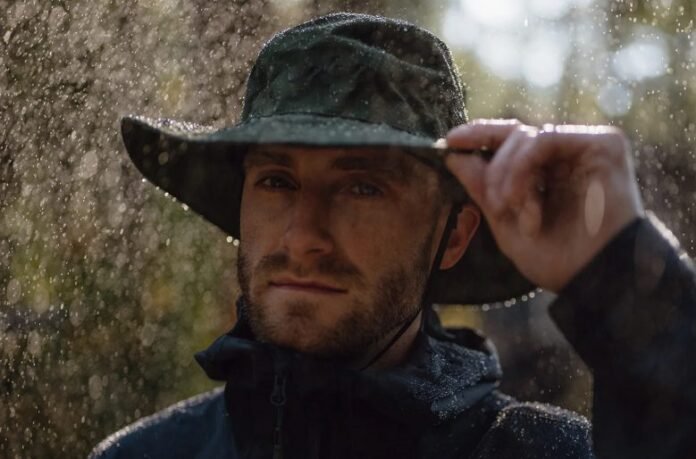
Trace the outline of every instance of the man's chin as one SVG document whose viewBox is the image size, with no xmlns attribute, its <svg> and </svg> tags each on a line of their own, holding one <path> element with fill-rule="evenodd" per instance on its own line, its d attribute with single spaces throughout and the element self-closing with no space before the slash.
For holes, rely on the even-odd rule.
<svg viewBox="0 0 696 459">
<path fill-rule="evenodd" d="M 276 345 L 293 349 L 299 351 L 313 353 L 317 347 L 321 347 L 321 340 L 317 336 L 316 324 L 304 317 L 290 316 L 276 321 L 273 325 L 266 327 L 264 339 L 269 342 Z"/>
<path fill-rule="evenodd" d="M 252 327 L 258 339 L 272 344 L 305 353 L 317 355 L 326 355 L 331 344 L 333 334 L 331 328 L 320 325 L 320 319 L 317 315 L 316 305 L 305 304 L 293 304 L 275 305 L 260 314 L 253 314 L 255 320 L 252 320 Z"/>
<path fill-rule="evenodd" d="M 374 330 L 377 319 L 370 314 L 370 310 L 363 303 L 347 298 L 342 298 L 338 301 L 327 302 L 310 298 L 275 298 L 271 295 L 259 295 L 259 302 L 253 301 L 249 302 L 249 316 L 253 332 L 259 340 L 322 358 L 327 358 L 340 360 L 353 359 L 362 355 L 377 338 L 381 337 L 380 330 Z"/>
<path fill-rule="evenodd" d="M 361 355 L 364 350 L 360 344 L 350 340 L 346 341 L 345 334 L 337 329 L 342 325 L 328 326 L 323 326 L 306 317 L 289 315 L 272 322 L 263 324 L 255 332 L 258 338 L 263 341 L 274 345 L 310 355 L 316 358 L 340 361 L 353 360 Z"/>
</svg>

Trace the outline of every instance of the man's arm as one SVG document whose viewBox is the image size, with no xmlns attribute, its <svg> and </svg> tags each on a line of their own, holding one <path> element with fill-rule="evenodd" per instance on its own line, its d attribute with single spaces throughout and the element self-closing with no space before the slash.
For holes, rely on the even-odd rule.
<svg viewBox="0 0 696 459">
<path fill-rule="evenodd" d="M 628 226 L 562 290 L 549 311 L 565 335 L 592 370 L 594 377 L 593 439 L 599 458 L 696 458 L 696 274 L 690 261 L 679 249 L 674 238 L 659 221 L 652 217 L 637 220 Z"/>
<path fill-rule="evenodd" d="M 619 129 L 603 126 L 545 126 L 542 130 L 512 121 L 483 120 L 453 129 L 446 139 L 452 148 L 487 148 L 497 150 L 489 164 L 477 156 L 451 155 L 447 159 L 448 168 L 458 177 L 485 216 L 500 248 L 534 284 L 560 295 L 551 312 L 565 334 L 594 372 L 595 381 L 593 428 L 596 452 L 602 458 L 644 457 L 675 458 L 696 457 L 696 410 L 696 345 L 696 281 L 690 263 L 682 256 L 673 237 L 644 215 L 628 143 Z"/>
</svg>

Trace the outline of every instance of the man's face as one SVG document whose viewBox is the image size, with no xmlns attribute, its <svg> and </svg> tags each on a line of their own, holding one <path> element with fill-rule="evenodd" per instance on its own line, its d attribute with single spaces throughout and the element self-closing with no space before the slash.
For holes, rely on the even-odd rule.
<svg viewBox="0 0 696 459">
<path fill-rule="evenodd" d="M 312 354 L 350 359 L 358 357 L 417 312 L 448 210 L 441 203 L 436 172 L 402 152 L 338 149 L 272 148 L 250 151 L 245 159 L 245 176 L 241 212 L 241 241 L 238 268 L 240 286 L 246 301 L 251 327 L 259 339 Z"/>
</svg>

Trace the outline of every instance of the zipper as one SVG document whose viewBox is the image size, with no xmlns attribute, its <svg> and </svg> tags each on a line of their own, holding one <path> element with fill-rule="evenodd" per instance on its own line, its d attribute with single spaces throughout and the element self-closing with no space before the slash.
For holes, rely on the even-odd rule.
<svg viewBox="0 0 696 459">
<path fill-rule="evenodd" d="M 286 401 L 286 393 L 285 389 L 286 383 L 286 377 L 285 373 L 275 373 L 274 380 L 273 390 L 270 396 L 270 404 L 275 407 L 275 421 L 273 431 L 273 459 L 283 459 L 283 454 L 282 436 L 283 426 L 284 408 Z"/>
</svg>

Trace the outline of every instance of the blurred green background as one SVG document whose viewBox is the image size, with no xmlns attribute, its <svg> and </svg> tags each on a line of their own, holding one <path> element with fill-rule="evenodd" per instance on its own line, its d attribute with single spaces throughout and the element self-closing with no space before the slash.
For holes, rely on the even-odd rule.
<svg viewBox="0 0 696 459">
<path fill-rule="evenodd" d="M 234 323 L 235 242 L 141 180 L 124 153 L 118 135 L 118 116 L 129 113 L 176 118 L 219 126 L 237 121 L 248 70 L 261 46 L 275 32 L 331 10 L 369 12 L 407 19 L 434 31 L 450 45 L 467 87 L 470 117 L 515 117 L 530 123 L 610 123 L 622 127 L 631 138 L 645 204 L 666 222 L 691 255 L 695 251 L 696 133 L 696 0 L 386 0 L 364 1 L 314 0 L 0 0 L 0 458 L 84 457 L 98 441 L 117 428 L 183 398 L 213 387 L 191 357 Z M 521 398 L 551 402 L 589 415 L 592 379 L 544 313 L 551 296 L 542 293 L 528 301 L 477 308 L 454 305 L 439 308 L 446 324 L 477 326 L 493 337 L 500 350 L 507 380 L 502 388 Z"/>
</svg>

